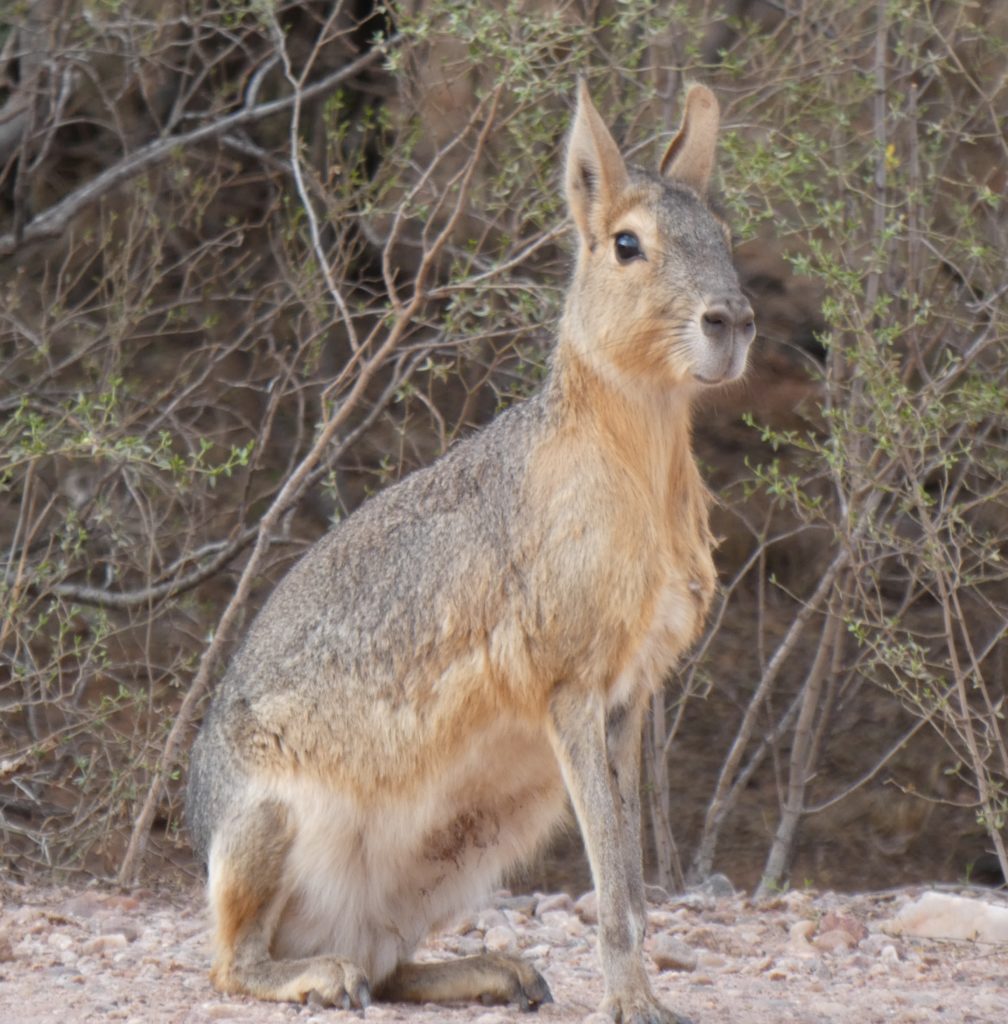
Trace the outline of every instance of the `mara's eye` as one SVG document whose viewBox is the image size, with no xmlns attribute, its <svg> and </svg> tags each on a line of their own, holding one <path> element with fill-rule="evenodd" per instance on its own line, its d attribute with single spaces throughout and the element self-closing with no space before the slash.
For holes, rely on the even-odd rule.
<svg viewBox="0 0 1008 1024">
<path fill-rule="evenodd" d="M 637 236 L 631 232 L 621 232 L 615 236 L 615 250 L 618 261 L 625 264 L 637 259 L 644 259 L 644 254 Z"/>
</svg>

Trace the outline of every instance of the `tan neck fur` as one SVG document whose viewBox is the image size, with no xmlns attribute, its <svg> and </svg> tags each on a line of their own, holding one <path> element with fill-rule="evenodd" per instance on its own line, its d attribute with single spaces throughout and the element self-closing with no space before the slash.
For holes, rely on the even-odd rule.
<svg viewBox="0 0 1008 1024">
<path fill-rule="evenodd" d="M 691 449 L 691 397 L 687 386 L 672 388 L 652 386 L 636 381 L 625 384 L 593 367 L 570 340 L 562 326 L 553 371 L 559 402 L 561 419 L 566 429 L 592 436 L 600 452 L 631 474 L 659 509 L 666 511 L 683 525 L 683 517 L 695 528 L 706 529 L 707 494 L 695 465 Z"/>
</svg>

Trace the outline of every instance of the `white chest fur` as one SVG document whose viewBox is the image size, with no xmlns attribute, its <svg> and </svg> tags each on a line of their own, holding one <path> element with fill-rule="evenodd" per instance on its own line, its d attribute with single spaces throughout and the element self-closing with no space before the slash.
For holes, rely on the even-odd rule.
<svg viewBox="0 0 1008 1024">
<path fill-rule="evenodd" d="M 627 703 L 642 690 L 651 693 L 657 689 L 698 632 L 709 595 L 702 583 L 684 578 L 681 574 L 671 574 L 656 600 L 648 629 L 624 668 L 612 684 L 607 694 L 607 707 L 611 708 Z"/>
</svg>

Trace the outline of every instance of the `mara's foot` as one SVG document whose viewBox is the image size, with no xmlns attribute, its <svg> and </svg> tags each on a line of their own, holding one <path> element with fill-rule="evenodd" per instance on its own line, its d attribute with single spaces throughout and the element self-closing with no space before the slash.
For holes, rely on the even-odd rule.
<svg viewBox="0 0 1008 1024">
<path fill-rule="evenodd" d="M 486 954 L 450 961 L 431 963 L 402 963 L 377 991 L 378 998 L 391 1001 L 447 1003 L 465 1001 L 489 1004 L 514 1003 L 524 1011 L 535 1011 L 540 1005 L 553 1001 L 546 980 L 532 966 L 519 958 L 493 954 Z"/>
<path fill-rule="evenodd" d="M 640 995 L 630 994 L 608 997 L 602 1008 L 611 1015 L 617 1024 L 693 1024 L 690 1020 L 675 1013 L 662 1005 L 649 991 Z"/>
<path fill-rule="evenodd" d="M 232 965 L 226 969 L 216 967 L 210 976 L 217 989 L 232 993 L 244 993 L 262 999 L 303 1003 L 310 1002 L 316 1005 L 346 1009 L 364 1008 L 371 1003 L 371 995 L 368 981 L 363 971 L 353 963 L 335 957 L 320 956 L 294 960 L 268 960 Z"/>
</svg>

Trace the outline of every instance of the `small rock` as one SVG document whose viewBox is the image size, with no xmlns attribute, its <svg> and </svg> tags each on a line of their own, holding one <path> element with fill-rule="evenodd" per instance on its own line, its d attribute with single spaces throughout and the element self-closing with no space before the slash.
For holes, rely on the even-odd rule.
<svg viewBox="0 0 1008 1024">
<path fill-rule="evenodd" d="M 55 949 L 60 950 L 69 950 L 74 944 L 74 940 L 68 935 L 62 932 L 52 932 L 48 938 L 48 944 Z"/>
<path fill-rule="evenodd" d="M 706 951 L 700 951 L 697 955 L 697 968 L 709 971 L 723 968 L 727 962 L 726 958 L 717 953 Z"/>
<path fill-rule="evenodd" d="M 658 930 L 667 930 L 676 925 L 683 923 L 686 913 L 685 909 L 681 908 L 679 910 L 673 911 L 662 909 L 650 909 L 648 912 L 648 924 L 651 929 Z"/>
<path fill-rule="evenodd" d="M 477 928 L 477 915 L 470 912 L 458 918 L 446 931 L 447 934 L 464 935 Z"/>
<path fill-rule="evenodd" d="M 500 897 L 496 901 L 496 906 L 502 910 L 509 910 L 524 914 L 530 917 L 534 914 L 537 904 L 537 897 L 533 895 L 520 895 L 514 896 L 509 895 Z"/>
<path fill-rule="evenodd" d="M 535 911 L 536 916 L 541 918 L 544 914 L 557 911 L 562 911 L 568 914 L 573 912 L 574 908 L 574 904 L 569 894 L 565 893 L 558 893 L 551 895 L 541 896 L 536 904 Z"/>
<path fill-rule="evenodd" d="M 0 935 L 0 963 L 11 962 L 15 960 L 15 956 L 13 948 L 9 938 L 5 935 Z"/>
<path fill-rule="evenodd" d="M 540 920 L 545 927 L 555 928 L 566 930 L 571 919 L 571 915 L 566 912 L 557 910 L 558 911 L 548 911 L 539 915 Z"/>
<path fill-rule="evenodd" d="M 698 962 L 698 955 L 692 948 L 673 936 L 663 934 L 655 936 L 650 947 L 651 956 L 659 970 L 692 971 L 696 969 Z"/>
<path fill-rule="evenodd" d="M 506 909 L 503 911 L 507 923 L 512 927 L 517 929 L 526 926 L 530 919 L 529 915 L 521 911 Z"/>
<path fill-rule="evenodd" d="M 226 1020 L 236 1018 L 240 1013 L 241 1008 L 222 1003 L 204 1003 L 201 1008 L 204 1017 L 211 1020 Z"/>
<path fill-rule="evenodd" d="M 574 911 L 577 915 L 585 924 L 594 925 L 598 924 L 598 901 L 596 891 L 590 890 L 581 896 L 574 904 Z"/>
<path fill-rule="evenodd" d="M 868 935 L 860 942 L 858 947 L 860 951 L 870 956 L 877 956 L 884 945 L 888 944 L 889 940 L 888 936 L 878 933 L 873 933 Z"/>
<path fill-rule="evenodd" d="M 470 956 L 479 955 L 485 952 L 484 940 L 474 935 L 472 936 L 463 936 L 456 939 L 454 950 L 459 956 Z"/>
<path fill-rule="evenodd" d="M 76 896 L 64 902 L 59 910 L 63 913 L 85 918 L 90 918 L 100 913 L 119 912 L 133 912 L 139 909 L 140 905 L 138 900 L 129 896 L 108 894 L 97 891 L 89 891 Z"/>
<path fill-rule="evenodd" d="M 96 954 L 102 954 L 123 949 L 128 945 L 128 938 L 123 933 L 113 933 L 96 936 L 85 942 L 82 947 L 82 952 L 87 955 Z"/>
<path fill-rule="evenodd" d="M 881 949 L 880 958 L 883 962 L 890 963 L 898 963 L 900 959 L 897 951 L 894 945 L 888 944 Z"/>
<path fill-rule="evenodd" d="M 819 924 L 819 933 L 826 933 L 832 931 L 841 931 L 847 933 L 852 939 L 852 945 L 855 945 L 868 935 L 868 931 L 864 924 L 853 916 L 829 912 L 823 916 Z"/>
<path fill-rule="evenodd" d="M 509 927 L 505 925 L 498 925 L 488 929 L 484 936 L 484 945 L 489 952 L 512 953 L 517 950 L 517 938 L 515 932 Z"/>
<path fill-rule="evenodd" d="M 788 953 L 798 956 L 814 956 L 816 951 L 809 941 L 809 936 L 815 931 L 816 925 L 814 921 L 803 919 L 792 924 L 789 930 L 789 939 L 785 947 Z"/>
<path fill-rule="evenodd" d="M 848 932 L 838 928 L 822 932 L 813 939 L 814 947 L 824 952 L 835 953 L 853 948 L 856 944 L 854 937 Z"/>
<path fill-rule="evenodd" d="M 481 931 L 486 932 L 491 929 L 497 927 L 506 927 L 510 929 L 508 919 L 502 911 L 496 908 L 485 908 L 478 913 L 476 920 L 476 928 Z"/>
<path fill-rule="evenodd" d="M 727 899 L 735 896 L 736 892 L 730 880 L 724 874 L 716 873 L 708 877 L 697 889 L 707 895 L 716 899 Z"/>
<path fill-rule="evenodd" d="M 812 895 L 805 891 L 791 890 L 781 895 L 780 899 L 783 905 L 789 910 L 795 913 L 803 913 L 808 911 L 812 903 Z"/>
<path fill-rule="evenodd" d="M 129 943 L 137 940 L 141 933 L 141 928 L 130 919 L 117 916 L 102 924 L 100 930 L 100 934 L 113 934 L 117 933 L 123 935 Z"/>
<path fill-rule="evenodd" d="M 548 944 L 554 947 L 564 947 L 568 945 L 570 941 L 570 936 L 566 930 L 554 927 L 542 927 L 535 933 L 535 937 L 538 942 Z"/>
</svg>

